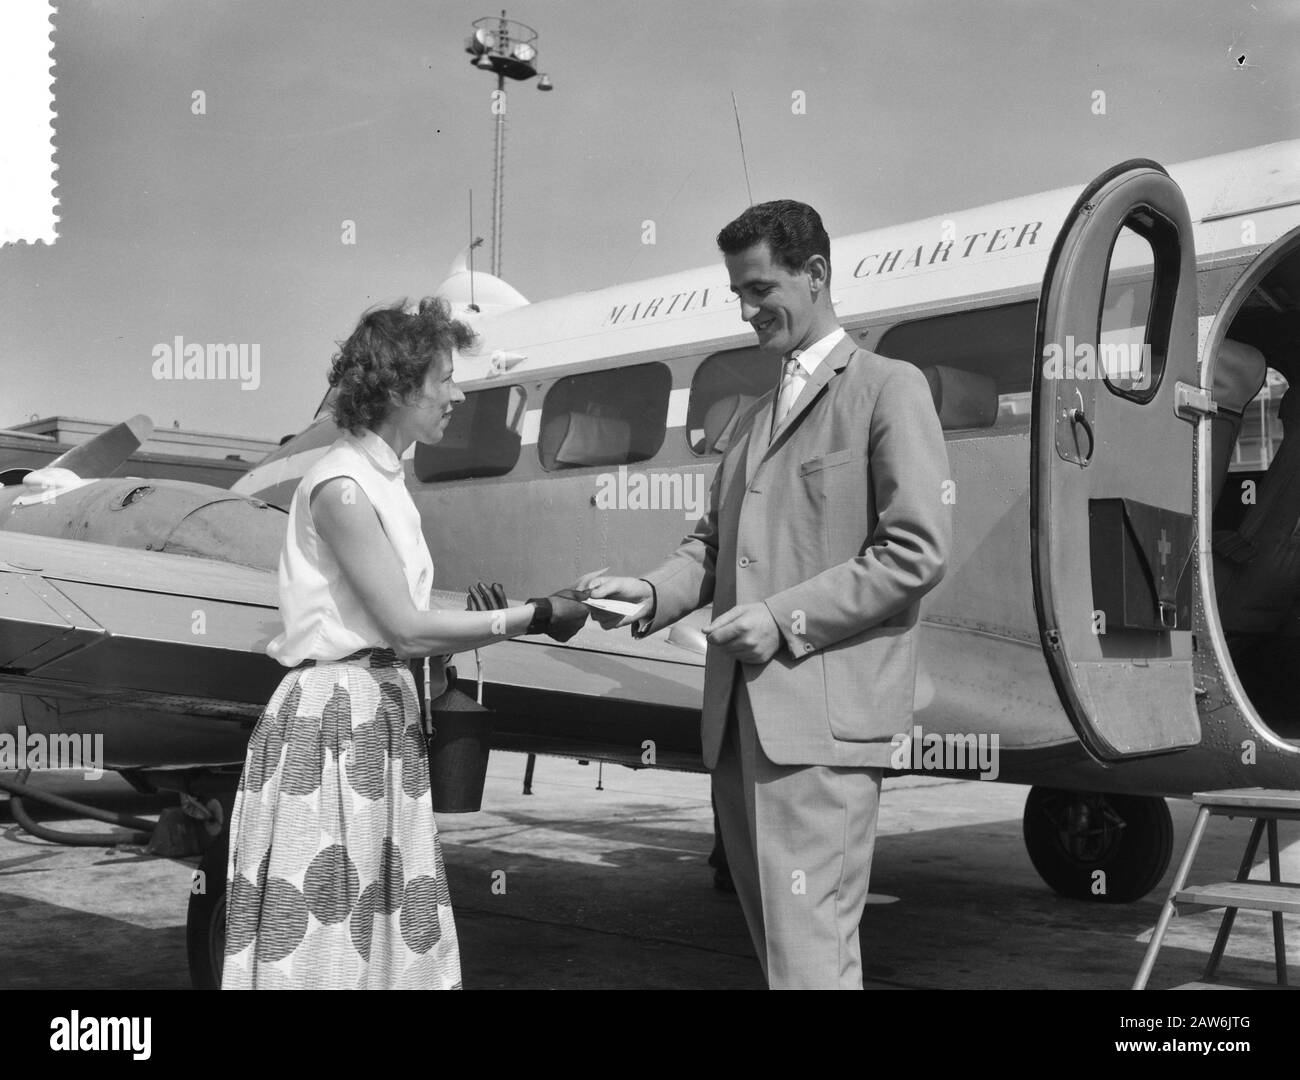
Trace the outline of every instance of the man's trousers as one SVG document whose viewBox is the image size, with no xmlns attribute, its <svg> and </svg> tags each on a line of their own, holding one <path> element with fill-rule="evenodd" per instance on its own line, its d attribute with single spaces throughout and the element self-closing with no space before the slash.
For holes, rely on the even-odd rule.
<svg viewBox="0 0 1300 1080">
<path fill-rule="evenodd" d="M 760 746 L 744 681 L 738 677 L 720 758 L 712 778 L 717 811 L 731 873 L 760 962 L 771 989 L 862 989 L 859 925 L 867 896 L 883 770 L 869 767 L 787 766 L 771 763 Z"/>
</svg>

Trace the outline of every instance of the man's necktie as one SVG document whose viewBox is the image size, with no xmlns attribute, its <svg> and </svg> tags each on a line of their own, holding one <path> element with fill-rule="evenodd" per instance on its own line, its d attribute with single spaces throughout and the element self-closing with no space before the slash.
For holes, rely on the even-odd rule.
<svg viewBox="0 0 1300 1080">
<path fill-rule="evenodd" d="M 773 437 L 776 431 L 792 407 L 798 395 L 798 384 L 795 377 L 800 367 L 797 356 L 792 355 L 785 360 L 783 367 L 779 391 L 773 415 L 771 434 Z"/>
</svg>

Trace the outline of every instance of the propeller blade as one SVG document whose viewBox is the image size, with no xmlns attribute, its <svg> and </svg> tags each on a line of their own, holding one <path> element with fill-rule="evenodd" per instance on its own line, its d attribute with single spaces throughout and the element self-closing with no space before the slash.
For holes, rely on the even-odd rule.
<svg viewBox="0 0 1300 1080">
<path fill-rule="evenodd" d="M 58 467 L 70 470 L 81 478 L 97 478 L 111 476 L 152 434 L 155 425 L 145 414 L 138 414 L 110 428 L 84 444 L 74 447 L 49 464 L 46 468 Z"/>
</svg>

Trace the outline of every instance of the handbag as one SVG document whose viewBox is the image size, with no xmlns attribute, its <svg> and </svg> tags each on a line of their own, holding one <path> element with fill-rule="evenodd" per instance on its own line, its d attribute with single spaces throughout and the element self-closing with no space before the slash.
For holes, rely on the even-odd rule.
<svg viewBox="0 0 1300 1080">
<path fill-rule="evenodd" d="M 422 709 L 423 730 L 427 748 L 433 809 L 435 813 L 467 813 L 480 811 L 494 724 L 494 714 L 469 695 L 456 688 L 457 672 L 451 664 L 445 667 L 447 686 L 442 693 L 429 700 L 430 678 L 430 659 L 414 662 L 422 667 L 421 677 L 416 678 Z"/>
</svg>

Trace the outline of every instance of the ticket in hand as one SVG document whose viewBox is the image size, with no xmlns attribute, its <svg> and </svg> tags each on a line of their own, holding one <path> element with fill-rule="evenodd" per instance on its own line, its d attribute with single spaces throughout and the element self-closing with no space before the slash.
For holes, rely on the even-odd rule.
<svg viewBox="0 0 1300 1080">
<path fill-rule="evenodd" d="M 588 598 L 581 602 L 594 609 L 625 617 L 637 611 L 643 607 L 642 603 L 631 602 L 614 599 L 598 598 Z"/>
</svg>

